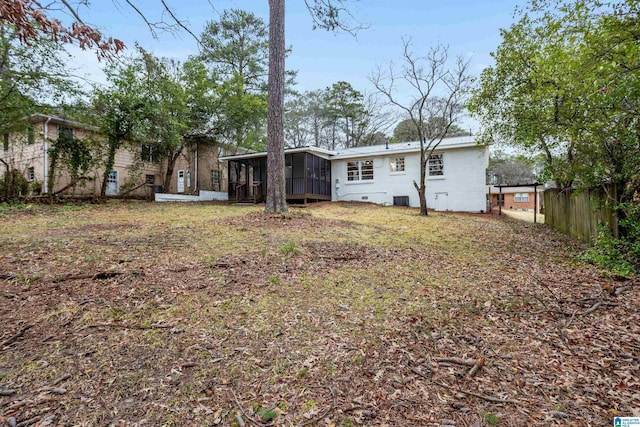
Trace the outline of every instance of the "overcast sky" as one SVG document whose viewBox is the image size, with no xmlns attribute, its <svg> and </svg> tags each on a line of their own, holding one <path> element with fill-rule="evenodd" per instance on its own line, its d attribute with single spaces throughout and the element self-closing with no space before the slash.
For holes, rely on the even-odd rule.
<svg viewBox="0 0 640 427">
<path fill-rule="evenodd" d="M 399 60 L 402 50 L 402 37 L 410 37 L 413 41 L 414 51 L 418 54 L 426 53 L 429 47 L 439 43 L 449 45 L 452 56 L 460 54 L 471 58 L 471 71 L 477 76 L 485 66 L 493 64 L 490 54 L 500 43 L 500 29 L 509 27 L 514 20 L 513 15 L 516 5 L 523 3 L 515 0 L 395 0 L 364 0 L 351 3 L 350 9 L 355 17 L 368 26 L 355 37 L 344 33 L 336 34 L 322 30 L 313 30 L 312 20 L 302 0 L 288 0 L 286 15 L 286 43 L 294 48 L 286 63 L 288 69 L 297 70 L 297 91 L 304 91 L 324 88 L 340 80 L 349 81 L 358 91 L 370 93 L 375 90 L 367 78 L 377 65 Z M 85 21 L 100 28 L 104 34 L 123 40 L 130 50 L 136 42 L 157 56 L 181 59 L 198 52 L 197 42 L 184 31 L 174 34 L 160 32 L 155 40 L 140 17 L 122 0 L 94 0 L 88 9 L 79 9 L 80 14 Z M 225 0 L 165 0 L 175 13 L 196 35 L 200 35 L 207 21 L 218 19 L 224 9 L 234 8 L 250 11 L 268 21 L 268 0 L 255 1 Z M 80 73 L 96 81 L 104 81 L 95 54 L 72 48 L 73 62 Z M 168 16 L 162 16 L 161 0 L 139 0 L 140 9 L 150 21 L 171 20 Z"/>
</svg>

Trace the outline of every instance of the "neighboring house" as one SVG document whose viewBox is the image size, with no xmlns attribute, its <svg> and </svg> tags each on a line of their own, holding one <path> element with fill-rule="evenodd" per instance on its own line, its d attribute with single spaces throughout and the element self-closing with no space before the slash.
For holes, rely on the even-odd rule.
<svg viewBox="0 0 640 427">
<path fill-rule="evenodd" d="M 536 207 L 535 202 L 537 201 L 537 210 L 539 213 L 543 202 L 544 185 L 539 185 L 537 188 L 537 200 L 535 195 L 534 187 L 521 186 L 507 187 L 500 188 L 490 185 L 487 188 L 487 203 L 491 204 L 486 208 L 491 211 L 501 206 L 504 209 L 509 209 L 532 210 Z"/>
<path fill-rule="evenodd" d="M 409 142 L 332 151 L 311 147 L 285 150 L 287 200 L 292 201 L 313 201 L 322 200 L 345 201 L 364 201 L 388 205 L 419 206 L 419 198 L 413 182 L 419 182 L 420 166 L 420 142 Z M 445 138 L 429 158 L 426 180 L 427 206 L 438 211 L 456 211 L 479 212 L 486 210 L 485 185 L 486 168 L 488 163 L 488 151 L 486 147 L 478 145 L 472 136 Z M 222 157 L 229 162 L 230 179 L 229 199 L 260 201 L 266 193 L 266 152 Z"/>
<path fill-rule="evenodd" d="M 35 114 L 28 117 L 30 125 L 26 131 L 3 135 L 3 149 L 0 153 L 0 160 L 9 168 L 19 170 L 30 183 L 32 193 L 48 193 L 48 177 L 51 166 L 49 150 L 59 137 L 65 135 L 80 139 L 93 138 L 99 141 L 105 139 L 95 127 L 52 115 Z M 106 194 L 111 196 L 122 195 L 137 197 L 150 197 L 156 192 L 162 190 L 165 168 L 165 161 L 157 156 L 149 146 L 127 144 L 117 151 L 113 168 L 109 175 Z M 200 189 L 227 192 L 227 179 L 224 164 L 219 161 L 221 148 L 205 141 L 198 141 L 188 146 L 177 160 L 169 187 L 171 192 L 190 194 L 196 194 Z M 56 168 L 53 192 L 68 195 L 99 195 L 102 182 L 103 168 L 95 167 L 85 174 L 85 178 L 71 187 L 71 178 L 67 170 L 61 166 Z"/>
</svg>

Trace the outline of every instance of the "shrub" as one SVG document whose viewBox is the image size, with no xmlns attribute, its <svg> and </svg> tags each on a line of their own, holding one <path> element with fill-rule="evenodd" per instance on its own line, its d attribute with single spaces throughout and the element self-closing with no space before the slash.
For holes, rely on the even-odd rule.
<svg viewBox="0 0 640 427">
<path fill-rule="evenodd" d="M 598 231 L 596 240 L 593 247 L 582 254 L 580 258 L 586 261 L 600 266 L 609 270 L 616 275 L 623 277 L 627 277 L 635 273 L 634 266 L 630 263 L 625 255 L 626 253 L 624 240 L 619 240 L 614 238 L 609 228 L 603 225 L 598 225 Z"/>
</svg>

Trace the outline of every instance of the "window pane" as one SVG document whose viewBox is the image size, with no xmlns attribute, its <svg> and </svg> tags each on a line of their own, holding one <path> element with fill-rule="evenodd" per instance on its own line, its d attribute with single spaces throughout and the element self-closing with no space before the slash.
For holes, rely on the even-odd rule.
<svg viewBox="0 0 640 427">
<path fill-rule="evenodd" d="M 348 162 L 347 165 L 347 177 L 348 181 L 357 181 L 360 179 L 359 176 L 359 163 L 361 162 Z"/>
<path fill-rule="evenodd" d="M 373 180 L 374 176 L 373 167 L 373 161 L 371 160 L 366 160 L 362 162 L 361 163 L 361 179 L 364 180 Z"/>
<path fill-rule="evenodd" d="M 443 170 L 443 154 L 435 154 L 430 156 L 429 155 L 428 166 L 429 172 L 429 176 L 440 176 L 444 175 Z"/>
<path fill-rule="evenodd" d="M 401 172 L 405 171 L 404 161 L 404 157 L 397 157 L 391 161 L 391 171 L 394 172 Z"/>
</svg>

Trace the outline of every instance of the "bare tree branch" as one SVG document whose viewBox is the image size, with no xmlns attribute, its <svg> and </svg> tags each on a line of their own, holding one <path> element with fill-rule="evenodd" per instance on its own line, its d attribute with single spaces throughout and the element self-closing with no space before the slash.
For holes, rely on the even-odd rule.
<svg viewBox="0 0 640 427">
<path fill-rule="evenodd" d="M 448 133 L 453 123 L 462 116 L 464 100 L 468 94 L 472 80 L 469 74 L 469 61 L 465 61 L 462 57 L 457 57 L 454 68 L 448 68 L 449 56 L 448 46 L 438 44 L 430 49 L 426 56 L 422 57 L 411 51 L 411 39 L 403 39 L 402 64 L 398 73 L 393 63 L 389 63 L 389 70 L 385 75 L 379 65 L 369 79 L 379 92 L 385 96 L 389 104 L 401 109 L 413 124 L 420 142 L 420 183 L 414 183 L 419 195 L 422 215 L 427 215 L 426 194 L 426 183 L 427 163 L 430 157 Z M 409 99 L 404 98 L 407 92 L 412 93 Z M 409 90 L 401 91 L 400 84 Z"/>
</svg>

